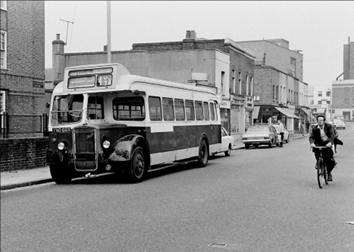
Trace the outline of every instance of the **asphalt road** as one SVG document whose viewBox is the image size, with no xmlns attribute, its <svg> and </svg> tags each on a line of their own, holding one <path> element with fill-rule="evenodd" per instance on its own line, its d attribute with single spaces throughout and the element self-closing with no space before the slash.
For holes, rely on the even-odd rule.
<svg viewBox="0 0 354 252">
<path fill-rule="evenodd" d="M 338 162 L 338 168 L 333 171 L 333 182 L 321 189 L 318 188 L 314 166 L 315 160 L 310 150 L 307 138 L 294 141 L 281 147 L 234 150 L 230 157 L 219 156 L 211 160 L 206 168 L 196 168 L 192 165 L 181 166 L 159 172 L 152 173 L 147 180 L 139 184 L 128 184 L 113 176 L 105 176 L 91 179 L 77 180 L 68 185 L 57 185 L 52 183 L 1 192 L 1 252 L 30 251 L 100 251 L 104 252 L 131 251 L 149 251 L 153 252 L 177 251 L 199 252 L 211 251 L 264 252 L 321 251 L 354 252 L 354 226 L 348 223 L 354 221 L 354 125 L 347 123 L 347 130 L 339 130 L 339 138 L 344 141 L 344 146 L 339 146 L 335 156 Z"/>
</svg>

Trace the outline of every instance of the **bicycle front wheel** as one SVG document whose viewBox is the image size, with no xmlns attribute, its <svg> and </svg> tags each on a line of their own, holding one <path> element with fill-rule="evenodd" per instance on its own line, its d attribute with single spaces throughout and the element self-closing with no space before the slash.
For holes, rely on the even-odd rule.
<svg viewBox="0 0 354 252">
<path fill-rule="evenodd" d="M 317 165 L 317 179 L 319 188 L 322 189 L 322 188 L 324 184 L 326 179 L 325 176 L 325 168 L 322 160 L 318 160 Z"/>
</svg>

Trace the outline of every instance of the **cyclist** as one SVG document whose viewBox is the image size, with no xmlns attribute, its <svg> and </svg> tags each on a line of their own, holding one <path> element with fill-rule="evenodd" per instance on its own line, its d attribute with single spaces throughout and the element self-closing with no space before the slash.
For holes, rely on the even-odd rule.
<svg viewBox="0 0 354 252">
<path fill-rule="evenodd" d="M 320 149 L 312 148 L 317 161 L 320 155 L 320 151 L 322 151 L 324 161 L 326 165 L 328 173 L 328 181 L 332 181 L 332 173 L 331 175 L 332 170 L 336 164 L 336 163 L 333 157 L 333 152 L 332 147 L 335 136 L 334 129 L 332 125 L 328 123 L 324 123 L 326 119 L 324 115 L 318 115 L 317 118 L 317 122 L 318 124 L 313 126 L 312 129 L 311 134 L 309 138 L 310 146 L 312 147 L 321 146 L 325 146 L 329 148 Z M 316 170 L 317 168 L 317 162 L 316 164 Z"/>
</svg>

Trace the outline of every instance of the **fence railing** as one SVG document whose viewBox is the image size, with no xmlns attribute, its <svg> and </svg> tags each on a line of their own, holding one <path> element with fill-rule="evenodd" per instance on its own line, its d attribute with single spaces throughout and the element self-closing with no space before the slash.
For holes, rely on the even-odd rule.
<svg viewBox="0 0 354 252">
<path fill-rule="evenodd" d="M 18 114 L 9 114 L 6 112 L 0 114 L 0 137 L 3 138 L 15 137 L 23 135 L 29 135 L 33 134 L 47 136 L 48 134 L 48 115 L 44 113 L 42 115 L 22 114 L 24 115 Z"/>
</svg>

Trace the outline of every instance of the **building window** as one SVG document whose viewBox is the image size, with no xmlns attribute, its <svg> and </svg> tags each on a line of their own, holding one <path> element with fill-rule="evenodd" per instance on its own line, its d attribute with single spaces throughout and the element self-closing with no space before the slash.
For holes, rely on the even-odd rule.
<svg viewBox="0 0 354 252">
<path fill-rule="evenodd" d="M 326 91 L 326 96 L 329 97 L 330 97 L 331 93 L 331 91 Z"/>
<path fill-rule="evenodd" d="M 318 91 L 318 96 L 321 97 L 322 97 L 322 91 Z"/>
<path fill-rule="evenodd" d="M 242 74 L 243 73 L 239 72 L 239 80 L 238 78 L 239 86 L 239 93 L 241 96 L 242 92 Z"/>
<path fill-rule="evenodd" d="M 1 31 L 0 49 L 1 51 L 1 69 L 5 69 L 7 66 L 7 33 L 5 31 Z"/>
<path fill-rule="evenodd" d="M 345 106 L 349 106 L 349 99 L 347 98 L 345 98 L 344 103 Z"/>
<path fill-rule="evenodd" d="M 327 104 L 330 104 L 330 102 L 331 101 L 327 100 Z"/>
<path fill-rule="evenodd" d="M 224 82 L 225 72 L 223 71 L 221 71 L 221 90 L 222 96 L 223 96 L 227 95 L 225 94 L 226 92 L 225 91 Z"/>
<path fill-rule="evenodd" d="M 235 70 L 232 70 L 232 93 L 236 93 L 236 81 Z"/>
<path fill-rule="evenodd" d="M 3 0 L 0 1 L 1 9 L 2 10 L 7 10 L 7 1 Z"/>
<path fill-rule="evenodd" d="M 318 104 L 322 104 L 322 102 L 320 101 L 318 101 Z"/>
<path fill-rule="evenodd" d="M 250 82 L 250 95 L 253 96 L 253 91 L 254 83 L 254 79 L 255 78 L 251 77 Z"/>
<path fill-rule="evenodd" d="M 246 95 L 250 94 L 249 93 L 249 77 L 250 76 L 246 75 Z"/>
<path fill-rule="evenodd" d="M 5 91 L 0 91 L 0 114 L 3 114 L 6 110 L 6 100 Z"/>
</svg>

